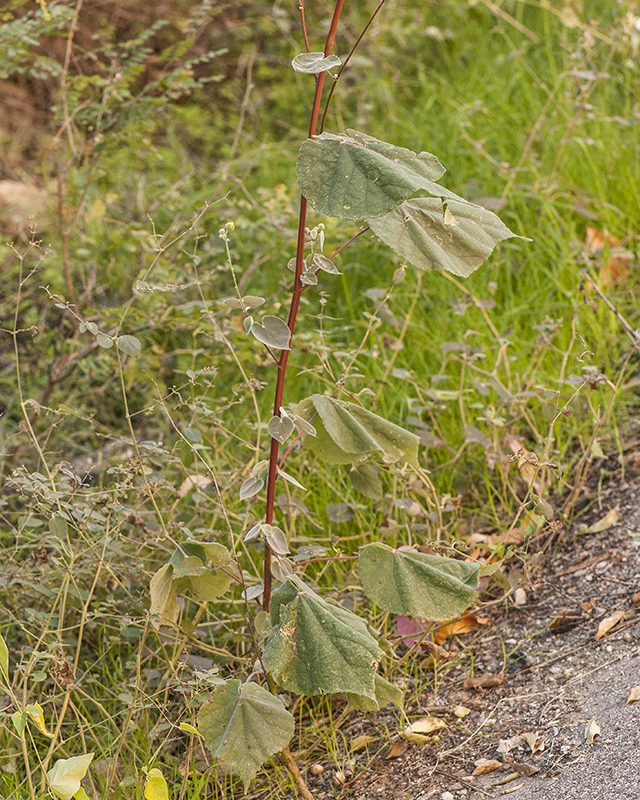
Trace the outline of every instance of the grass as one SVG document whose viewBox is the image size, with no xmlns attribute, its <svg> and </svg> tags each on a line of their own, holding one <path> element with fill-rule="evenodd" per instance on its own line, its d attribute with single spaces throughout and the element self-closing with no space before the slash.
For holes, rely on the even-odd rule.
<svg viewBox="0 0 640 800">
<path fill-rule="evenodd" d="M 6 799 L 43 796 L 42 774 L 53 759 L 96 751 L 87 789 L 91 796 L 142 797 L 145 767 L 160 766 L 176 797 L 232 797 L 241 787 L 208 763 L 198 738 L 178 730 L 179 722 L 193 723 L 202 694 L 219 675 L 239 675 L 251 662 L 243 605 L 237 594 L 205 610 L 187 600 L 179 636 L 162 636 L 148 623 L 149 578 L 185 536 L 226 541 L 223 515 L 211 485 L 182 493 L 188 476 L 216 473 L 239 546 L 263 507 L 237 502 L 237 492 L 256 456 L 258 434 L 265 457 L 273 371 L 263 353 L 241 336 L 241 321 L 218 303 L 234 291 L 217 229 L 228 220 L 236 222 L 232 254 L 244 292 L 264 296 L 267 313 L 284 313 L 297 210 L 293 159 L 305 129 L 312 79 L 285 69 L 295 49 L 290 40 L 267 35 L 274 24 L 266 12 L 256 24 L 256 40 L 265 43 L 254 63 L 255 82 L 235 156 L 228 162 L 243 86 L 230 80 L 225 119 L 213 121 L 204 89 L 184 104 L 123 126 L 121 137 L 108 141 L 91 171 L 77 162 L 66 174 L 65 203 L 83 211 L 68 241 L 82 314 L 105 330 L 134 334 L 144 343 L 141 359 L 121 359 L 100 348 L 37 288 L 42 285 L 68 299 L 59 234 L 53 221 L 43 237 L 53 252 L 33 247 L 21 261 L 8 253 L 2 308 L 0 449 L 7 472 L 0 505 L 2 524 L 2 633 L 9 647 L 12 683 L 3 715 L 0 791 Z M 422 433 L 432 487 L 421 484 L 410 470 L 389 471 L 383 478 L 386 495 L 378 506 L 354 493 L 344 468 L 328 468 L 302 454 L 289 459 L 287 469 L 307 488 L 301 513 L 281 517 L 294 543 L 321 547 L 344 559 L 368 541 L 383 537 L 389 544 L 436 540 L 447 549 L 475 528 L 524 527 L 518 558 L 547 535 L 529 509 L 522 514 L 523 487 L 505 433 L 561 469 L 542 469 L 544 496 L 564 521 L 585 501 L 579 494 L 584 469 L 602 454 L 621 452 L 628 408 L 636 402 L 631 375 L 636 358 L 616 319 L 589 288 L 580 270 L 587 268 L 635 328 L 639 191 L 638 90 L 632 38 L 623 7 L 593 3 L 584 11 L 590 26 L 568 27 L 555 10 L 514 2 L 506 9 L 516 21 L 495 17 L 483 6 L 397 4 L 383 12 L 337 92 L 328 130 L 355 127 L 388 142 L 436 153 L 448 170 L 441 183 L 466 197 L 505 201 L 499 215 L 514 231 L 533 240 L 504 243 L 486 265 L 461 285 L 440 274 L 408 274 L 380 307 L 399 262 L 386 248 L 362 236 L 336 259 L 344 276 L 323 278 L 320 293 L 306 295 L 286 404 L 333 385 L 359 348 L 347 390 L 374 404 L 379 414 Z M 346 717 L 340 701 L 294 701 L 299 722 L 296 750 L 345 766 Z M 348 604 L 364 603 L 348 559 L 308 565 L 307 577 Z M 52 741 L 30 725 L 17 736 L 9 714 L 34 701 L 41 703 Z M 285 798 L 293 792 L 285 766 L 275 763 L 251 790 Z M 317 218 L 327 224 L 327 253 L 354 235 L 355 226 Z M 349 10 L 341 55 L 367 19 L 361 6 Z M 403 664 L 409 687 L 441 679 L 411 660 Z M 621 241 L 622 257 L 605 236 L 602 251 L 588 252 L 587 225 Z M 354 513 L 346 523 L 327 517 L 326 507 L 343 501 Z M 256 577 L 259 550 L 243 547 L 243 568 Z M 368 608 L 372 624 L 394 636 L 390 616 Z M 159 288 L 142 294 L 124 311 L 136 278 Z M 74 524 L 65 530 L 50 524 L 51 512 L 68 511 Z M 319 41 L 322 15 L 309 8 L 310 35 Z M 422 509 L 413 518 L 395 500 L 414 499 Z M 402 716 L 394 710 L 379 723 L 396 730 Z M 78 481 L 90 466 L 98 473 L 91 488 Z M 126 422 L 126 399 L 140 453 L 136 453 Z M 202 159 L 224 154 L 213 170 Z M 9 345 L 15 320 L 17 358 Z M 468 641 L 459 635 L 456 644 L 464 656 Z M 630 273 L 615 280 L 617 262 Z M 190 219 L 212 202 L 195 226 Z M 16 283 L 23 283 L 16 312 Z"/>
</svg>

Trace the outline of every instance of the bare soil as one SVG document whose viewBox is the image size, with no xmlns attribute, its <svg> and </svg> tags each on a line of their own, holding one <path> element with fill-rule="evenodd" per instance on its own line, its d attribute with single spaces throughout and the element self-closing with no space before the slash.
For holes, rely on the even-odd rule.
<svg viewBox="0 0 640 800">
<path fill-rule="evenodd" d="M 640 682 L 640 479 L 602 490 L 595 508 L 580 523 L 589 525 L 617 507 L 620 520 L 602 533 L 582 534 L 578 525 L 566 535 L 562 549 L 546 559 L 525 588 L 526 600 L 520 607 L 511 602 L 467 647 L 474 654 L 473 675 L 501 675 L 501 686 L 478 690 L 463 688 L 470 666 L 468 658 L 445 670 L 436 691 L 410 687 L 419 698 L 408 707 L 409 721 L 429 715 L 447 722 L 436 743 L 406 746 L 398 735 L 406 723 L 388 709 L 372 720 L 359 719 L 343 731 L 348 743 L 361 734 L 380 735 L 379 741 L 336 764 L 324 762 L 321 775 L 308 774 L 309 786 L 316 797 L 361 800 L 465 800 L 509 796 L 516 800 L 582 800 L 586 798 L 638 800 L 640 796 L 640 702 L 627 702 L 631 691 Z M 607 634 L 596 640 L 600 623 L 620 610 L 619 619 Z M 590 744 L 584 733 L 593 718 L 601 731 Z M 489 761 L 500 762 L 484 776 L 472 774 Z M 471 710 L 461 719 L 452 712 L 457 705 Z"/>
</svg>

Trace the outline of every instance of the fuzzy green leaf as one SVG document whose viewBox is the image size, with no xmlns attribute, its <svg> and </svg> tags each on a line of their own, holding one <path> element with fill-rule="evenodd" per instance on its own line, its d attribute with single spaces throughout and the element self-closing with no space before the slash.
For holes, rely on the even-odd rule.
<svg viewBox="0 0 640 800">
<path fill-rule="evenodd" d="M 450 194 L 435 183 L 444 173 L 444 169 L 436 157 L 426 152 L 416 153 L 410 150 L 383 142 L 359 132 L 349 130 L 347 134 L 336 135 L 325 133 L 305 141 L 301 147 L 297 164 L 298 182 L 302 193 L 316 210 L 329 215 L 352 220 L 376 218 L 385 215 L 418 190 L 425 190 L 437 197 Z"/>
<path fill-rule="evenodd" d="M 296 72 L 310 74 L 318 74 L 341 65 L 341 60 L 338 56 L 334 55 L 325 56 L 323 52 L 306 52 L 296 56 L 291 62 L 292 67 Z"/>
<path fill-rule="evenodd" d="M 265 315 L 260 323 L 252 322 L 249 332 L 259 341 L 267 346 L 282 350 L 290 350 L 289 344 L 291 336 L 291 332 L 286 323 L 278 317 L 270 315 Z"/>
<path fill-rule="evenodd" d="M 358 571 L 365 592 L 369 598 L 382 608 L 396 614 L 421 617 L 433 621 L 442 621 L 458 616 L 476 599 L 479 579 L 479 564 L 411 551 L 395 550 L 381 543 L 373 543 L 361 548 L 358 564 Z"/>
<path fill-rule="evenodd" d="M 397 704 L 402 695 L 401 689 L 386 681 L 381 675 L 375 674 L 375 699 L 373 700 L 369 697 L 347 693 L 347 700 L 350 706 L 357 710 L 366 711 L 374 711 L 393 703 Z"/>
<path fill-rule="evenodd" d="M 279 682 L 288 690 L 298 694 L 313 695 L 325 693 L 347 692 L 375 699 L 375 671 L 382 652 L 363 620 L 340 606 L 329 603 L 317 595 L 298 578 L 292 576 L 273 593 L 270 610 L 273 629 L 266 642 L 263 658 L 266 667 L 273 671 Z"/>
<path fill-rule="evenodd" d="M 404 458 L 411 461 L 415 458 L 415 453 L 419 440 L 417 436 L 365 409 L 353 404 L 316 394 L 299 404 L 296 410 L 297 415 L 310 417 L 314 407 L 319 416 L 314 422 L 316 436 L 307 440 L 308 446 L 322 459 L 331 464 L 346 464 L 358 460 L 370 453 L 381 452 L 384 462 L 394 462 Z"/>
<path fill-rule="evenodd" d="M 268 758 L 283 749 L 290 741 L 294 732 L 294 718 L 284 707 L 282 701 L 254 682 L 241 684 L 239 680 L 232 680 L 218 687 L 211 694 L 211 701 L 201 707 L 197 719 L 198 728 L 214 758 L 240 776 L 246 789 L 249 782 Z"/>
<path fill-rule="evenodd" d="M 153 575 L 150 584 L 150 614 L 159 616 L 161 625 L 174 625 L 177 621 L 179 613 L 175 583 L 173 579 L 173 568 L 170 564 L 166 564 Z"/>
<path fill-rule="evenodd" d="M 366 219 L 375 235 L 402 257 L 421 270 L 444 270 L 458 276 L 466 278 L 485 262 L 499 242 L 515 236 L 494 213 L 455 196 L 444 203 L 441 198 L 420 198 L 404 202 L 384 217 Z"/>
<path fill-rule="evenodd" d="M 367 464 L 362 464 L 351 469 L 349 473 L 350 480 L 356 491 L 373 500 L 379 500 L 382 496 L 382 487 L 379 476 L 373 467 Z"/>
<path fill-rule="evenodd" d="M 136 358 L 141 354 L 141 341 L 134 336 L 130 335 L 122 335 L 117 338 L 116 343 L 118 349 L 129 356 Z"/>
</svg>

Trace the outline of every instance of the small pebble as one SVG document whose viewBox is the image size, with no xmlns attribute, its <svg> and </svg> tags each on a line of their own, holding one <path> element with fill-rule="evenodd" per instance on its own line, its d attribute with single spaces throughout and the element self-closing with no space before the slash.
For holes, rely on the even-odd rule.
<svg viewBox="0 0 640 800">
<path fill-rule="evenodd" d="M 335 773 L 334 778 L 335 783 L 339 785 L 344 785 L 346 782 L 346 776 L 344 772 L 340 771 L 339 771 Z M 453 796 L 452 795 L 451 800 L 453 800 Z"/>
<path fill-rule="evenodd" d="M 324 770 L 324 768 L 322 764 L 315 764 L 311 766 L 310 770 L 312 775 L 316 776 L 322 774 Z"/>
<path fill-rule="evenodd" d="M 454 796 L 451 792 L 447 791 L 446 791 L 441 794 L 441 800 L 454 800 Z"/>
</svg>

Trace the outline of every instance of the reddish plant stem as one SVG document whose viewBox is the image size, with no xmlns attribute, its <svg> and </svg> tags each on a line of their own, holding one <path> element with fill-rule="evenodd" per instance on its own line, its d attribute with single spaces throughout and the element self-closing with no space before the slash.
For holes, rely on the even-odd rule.
<svg viewBox="0 0 640 800">
<path fill-rule="evenodd" d="M 305 233 L 307 210 L 307 199 L 301 195 L 296 258 L 296 267 L 293 292 L 287 326 L 293 335 L 303 286 L 300 280 L 303 266 Z M 275 504 L 275 489 L 277 476 L 279 442 L 272 437 L 271 442 L 267 485 L 266 524 L 272 524 Z M 283 350 L 278 363 L 278 371 L 274 402 L 274 416 L 280 416 L 289 350 Z M 265 543 L 263 574 L 264 578 L 263 607 L 265 611 L 269 611 L 272 589 L 271 567 L 272 555 L 270 547 Z M 316 76 L 316 86 L 309 129 L 309 137 L 312 138 L 316 133 L 325 76 L 324 72 Z M 334 42 L 344 0 L 337 0 L 332 21 L 325 45 L 324 56 L 330 55 Z"/>
</svg>

